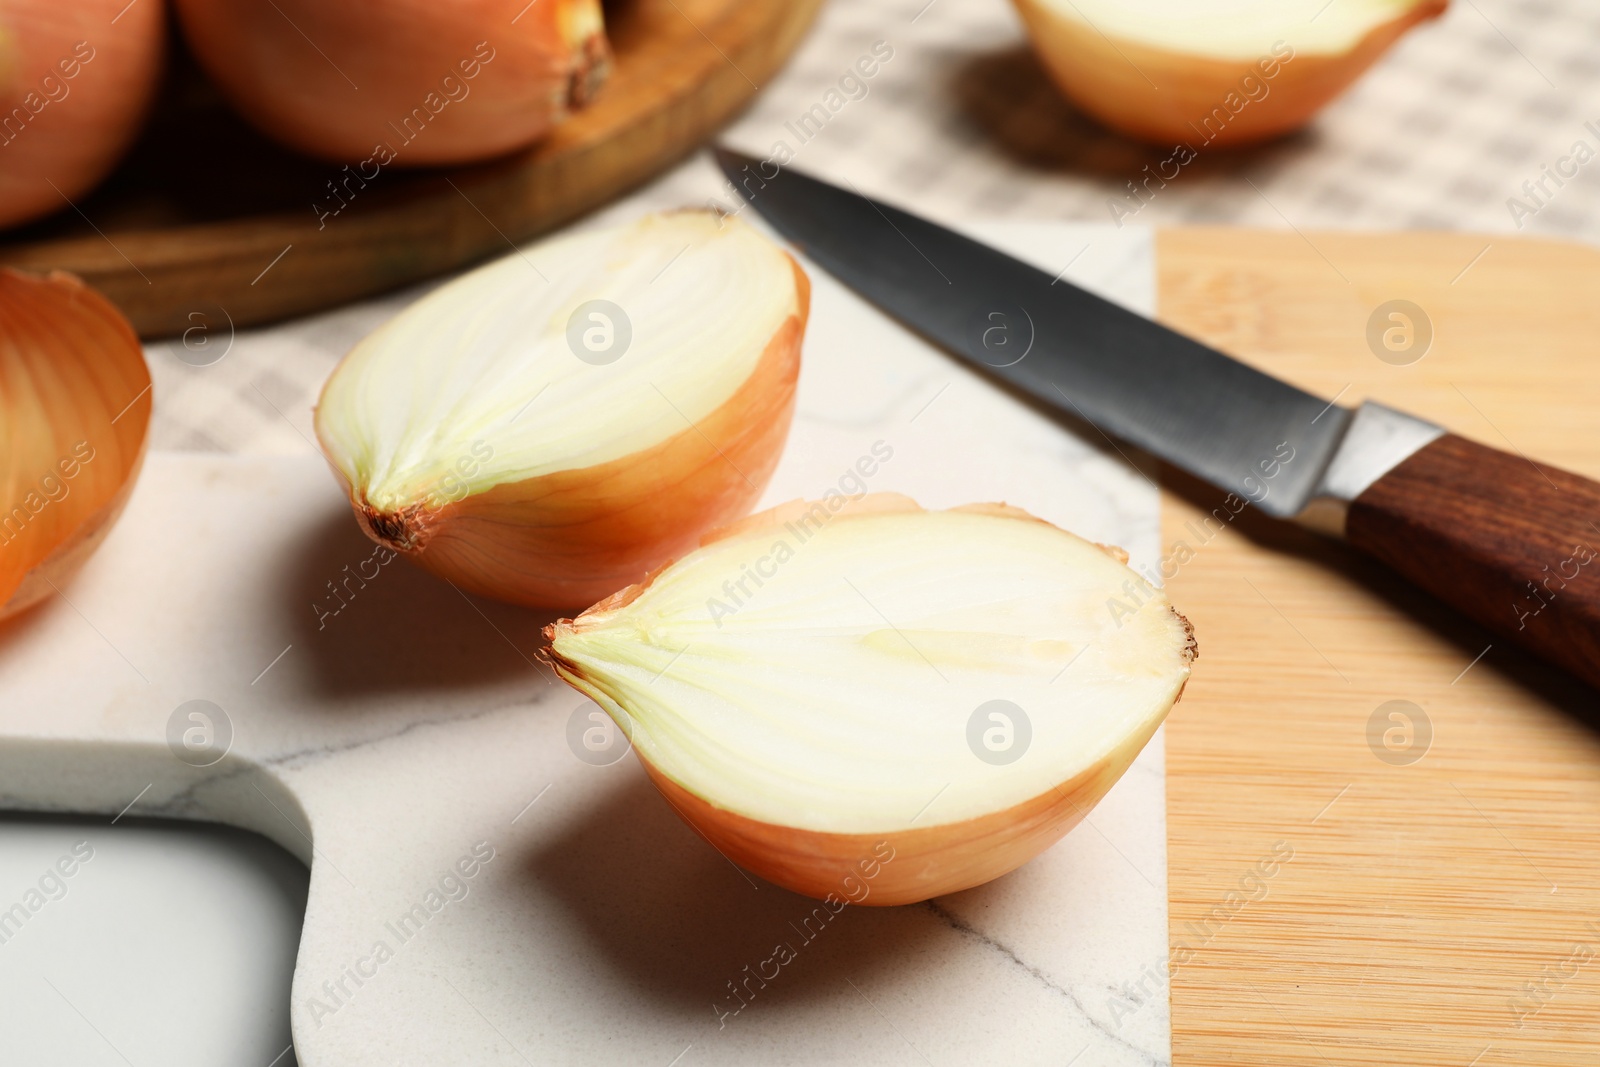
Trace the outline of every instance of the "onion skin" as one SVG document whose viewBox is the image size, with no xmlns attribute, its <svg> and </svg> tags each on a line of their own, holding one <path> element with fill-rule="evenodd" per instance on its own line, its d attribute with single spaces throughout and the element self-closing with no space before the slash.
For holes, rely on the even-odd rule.
<svg viewBox="0 0 1600 1067">
<path fill-rule="evenodd" d="M 91 190 L 110 172 L 138 134 L 158 88 L 166 47 L 163 0 L 142 0 L 123 11 L 127 0 L 12 0 L 0 7 L 0 184 L 0 226 L 13 225 L 54 213 Z"/>
<path fill-rule="evenodd" d="M 1252 73 L 1263 80 L 1254 60 L 1214 58 L 1153 47 L 1125 38 L 1109 39 L 1085 23 L 1054 10 L 1047 0 L 1015 0 L 1035 49 L 1052 80 L 1075 105 L 1105 125 L 1129 137 L 1168 149 L 1181 142 L 1194 148 L 1239 146 L 1274 138 L 1302 127 L 1324 106 L 1343 91 L 1414 25 L 1444 13 L 1449 0 L 1421 0 L 1407 11 L 1371 29 L 1350 51 L 1336 55 L 1297 52 L 1266 85 L 1270 86 L 1267 96 L 1251 102 L 1220 127 L 1205 128 L 1199 124 L 1232 93 L 1238 94 L 1240 78 Z"/>
<path fill-rule="evenodd" d="M 733 862 L 788 890 L 817 899 L 836 898 L 863 905 L 890 906 L 914 903 L 986 883 L 1022 866 L 1071 831 L 1119 780 L 1163 722 L 1169 707 L 1087 769 L 1018 804 L 959 822 L 865 833 L 832 833 L 757 820 L 722 807 L 683 787 L 633 747 L 651 782 L 686 823 Z M 580 666 L 562 657 L 554 645 L 562 633 L 584 628 L 584 616 L 545 627 L 546 646 L 539 654 L 570 686 L 609 709 L 611 699 L 585 677 Z M 753 530 L 778 530 L 806 505 L 805 501 L 782 505 L 706 535 L 703 545 Z M 855 506 L 854 515 L 924 509 L 897 493 L 868 494 Z M 654 572 L 645 581 L 612 594 L 583 614 L 611 612 L 636 600 L 655 577 Z M 991 502 L 951 509 L 1050 524 L 1017 507 Z M 1198 656 L 1189 621 L 1175 611 L 1189 638 L 1184 657 L 1191 662 Z M 1128 555 L 1118 547 L 1099 545 L 1109 555 L 1125 565 Z M 867 894 L 857 898 L 849 887 L 866 885 Z M 894 850 L 892 860 L 882 861 L 883 844 Z"/>
<path fill-rule="evenodd" d="M 72 276 L 58 271 L 45 278 L 0 268 L 0 433 L 4 433 L 0 478 L 0 620 L 17 613 L 48 597 L 80 568 L 110 530 L 132 490 L 143 456 L 151 411 L 150 376 L 138 340 L 126 319 L 103 297 Z"/>
<path fill-rule="evenodd" d="M 743 516 L 759 497 L 778 462 L 792 419 L 803 335 L 809 312 L 810 280 L 790 256 L 800 311 L 783 322 L 769 341 L 754 371 L 729 399 L 695 425 L 650 448 L 599 466 L 564 471 L 499 486 L 432 509 L 419 504 L 400 514 L 378 512 L 345 481 L 358 522 L 367 535 L 468 592 L 533 607 L 570 608 L 592 602 L 642 578 L 665 561 L 694 548 L 705 531 Z"/>
<path fill-rule="evenodd" d="M 911 904 L 983 884 L 1024 865 L 1072 830 L 1121 777 L 1153 734 L 1158 722 L 1149 731 L 1129 737 L 1110 757 L 1053 789 L 1007 809 L 957 823 L 872 834 L 825 833 L 754 820 L 715 805 L 681 787 L 640 756 L 640 761 L 655 787 L 693 829 L 735 863 L 784 888 L 812 898 L 847 897 L 846 885 L 866 884 L 869 894 L 851 903 L 874 906 Z M 873 860 L 880 841 L 894 849 L 894 858 L 868 880 L 858 864 Z"/>
<path fill-rule="evenodd" d="M 610 67 L 598 0 L 457 0 L 448 4 L 421 0 L 174 0 L 183 31 L 201 65 L 239 112 L 270 136 L 297 150 L 338 163 L 409 166 L 460 163 L 492 157 L 531 144 L 594 94 Z M 410 141 L 403 123 L 419 107 L 423 114 Z M 373 155 L 380 144 L 392 148 L 392 160 Z"/>
</svg>

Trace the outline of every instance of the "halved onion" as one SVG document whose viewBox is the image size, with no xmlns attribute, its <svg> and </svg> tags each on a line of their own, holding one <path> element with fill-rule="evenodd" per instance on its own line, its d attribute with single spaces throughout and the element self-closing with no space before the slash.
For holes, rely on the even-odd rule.
<svg viewBox="0 0 1600 1067">
<path fill-rule="evenodd" d="M 12 615 L 49 596 L 83 564 L 109 531 L 130 494 L 142 458 L 151 411 L 150 376 L 140 345 L 128 321 L 104 298 L 71 275 L 59 272 L 43 277 L 0 268 L 0 510 L 0 619 Z"/>
<path fill-rule="evenodd" d="M 331 208 L 356 194 L 385 167 L 453 163 L 490 157 L 531 143 L 592 96 L 608 71 L 609 57 L 599 0 L 460 0 L 438 4 L 392 0 L 174 0 L 183 31 L 200 64 L 237 109 L 262 130 L 292 148 L 357 167 L 333 181 Z"/>
<path fill-rule="evenodd" d="M 1075 104 L 1116 131 L 1168 148 L 1180 143 L 1192 149 L 1257 142 L 1299 128 L 1360 75 L 1409 28 L 1446 10 L 1446 0 L 1165 0 L 1015 0 L 1035 47 L 1051 77 Z"/>
<path fill-rule="evenodd" d="M 468 591 L 532 606 L 579 607 L 641 578 L 654 566 L 693 547 L 707 529 L 746 514 L 771 475 L 791 421 L 801 342 L 809 309 L 809 281 L 792 257 L 737 219 L 689 210 L 648 217 L 632 225 L 562 237 L 472 271 L 418 301 L 357 345 L 335 369 L 320 398 L 314 423 L 324 451 L 345 482 L 358 520 L 368 535 Z"/>
<path fill-rule="evenodd" d="M 128 5 L 127 0 L 13 0 L 0 6 L 0 136 L 0 227 L 64 210 L 102 180 L 137 136 L 158 84 L 165 52 L 165 11 L 161 0 Z"/>
<path fill-rule="evenodd" d="M 894 494 L 786 505 L 743 521 L 648 579 L 547 630 L 546 656 L 563 678 L 606 710 L 626 732 L 651 779 L 679 814 L 734 862 L 799 893 L 885 905 L 912 902 L 978 885 L 1016 868 L 1060 838 L 1102 798 L 1145 745 L 1183 690 L 1196 651 L 1188 624 L 1157 590 L 1125 566 L 1126 554 L 1079 538 L 1015 508 L 984 504 L 931 513 Z"/>
</svg>

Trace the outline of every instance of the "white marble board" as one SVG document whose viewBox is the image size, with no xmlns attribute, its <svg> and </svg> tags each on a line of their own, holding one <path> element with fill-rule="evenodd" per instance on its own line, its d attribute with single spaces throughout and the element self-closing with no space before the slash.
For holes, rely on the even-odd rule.
<svg viewBox="0 0 1600 1067">
<path fill-rule="evenodd" d="M 547 616 L 466 597 L 399 561 L 380 568 L 339 613 L 326 616 L 328 587 L 371 556 L 326 468 L 309 450 L 301 457 L 152 454 L 122 523 L 65 594 L 0 630 L 0 809 L 143 815 L 215 820 L 262 832 L 311 865 L 311 887 L 290 1007 L 296 1055 L 304 1067 L 344 1065 L 969 1063 L 1122 1065 L 1169 1063 L 1164 782 L 1161 735 L 1083 826 L 1022 870 L 986 886 L 915 907 L 846 909 L 810 942 L 795 933 L 813 903 L 743 874 L 682 825 L 629 756 L 599 767 L 578 759 L 567 741 L 569 720 L 584 702 L 533 662 Z M 820 495 L 877 440 L 894 448 L 870 488 L 908 493 L 929 507 L 1002 499 L 1150 562 L 1158 549 L 1157 492 L 1101 441 L 1087 441 L 926 346 L 812 268 L 815 290 L 795 428 L 764 504 Z M 974 227 L 978 235 L 1148 314 L 1154 302 L 1153 245 L 1147 230 L 1061 224 Z M 180 706 L 207 700 L 232 738 L 217 762 L 197 768 L 176 757 L 168 731 L 194 725 Z M 728 991 L 783 940 L 797 955 L 735 1015 Z"/>
</svg>

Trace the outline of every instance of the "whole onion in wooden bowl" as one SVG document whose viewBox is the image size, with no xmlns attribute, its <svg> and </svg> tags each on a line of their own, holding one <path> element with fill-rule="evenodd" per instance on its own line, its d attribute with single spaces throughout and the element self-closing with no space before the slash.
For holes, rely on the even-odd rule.
<svg viewBox="0 0 1600 1067">
<path fill-rule="evenodd" d="M 61 209 L 100 183 L 137 136 L 159 82 L 165 50 L 165 20 L 162 0 L 31 0 L 10 0 L 0 5 L 0 227 L 25 222 Z"/>
<path fill-rule="evenodd" d="M 236 108 L 263 131 L 292 148 L 335 161 L 366 165 L 368 180 L 382 167 L 457 163 L 491 157 L 534 142 L 595 92 L 610 61 L 598 0 L 174 0 L 181 27 L 201 66 Z"/>
</svg>

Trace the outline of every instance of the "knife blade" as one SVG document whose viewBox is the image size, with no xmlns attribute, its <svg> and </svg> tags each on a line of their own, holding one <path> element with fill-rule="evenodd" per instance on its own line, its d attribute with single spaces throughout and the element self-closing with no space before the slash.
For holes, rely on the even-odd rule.
<svg viewBox="0 0 1600 1067">
<path fill-rule="evenodd" d="M 1280 519 L 1292 519 L 1344 538 L 1496 632 L 1600 687 L 1600 550 L 1600 484 L 1465 440 L 1434 424 L 1368 400 L 1353 410 L 1319 398 L 1057 277 L 910 212 L 775 164 L 718 147 L 716 158 L 736 194 L 813 261 L 893 317 L 966 362 L 1113 438 L 1126 441 Z"/>
</svg>

